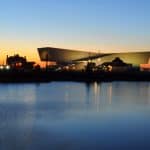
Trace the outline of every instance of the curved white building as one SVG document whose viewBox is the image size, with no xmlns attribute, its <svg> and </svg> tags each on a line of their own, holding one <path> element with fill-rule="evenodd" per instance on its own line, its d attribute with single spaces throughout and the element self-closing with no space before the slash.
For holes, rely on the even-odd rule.
<svg viewBox="0 0 150 150">
<path fill-rule="evenodd" d="M 95 61 L 95 62 L 99 60 L 101 64 L 102 63 L 105 62 L 109 62 L 113 60 L 114 58 L 118 57 L 124 61 L 124 62 L 132 64 L 134 66 L 138 66 L 142 64 L 148 64 L 148 63 L 150 59 L 150 52 L 138 52 L 114 53 L 106 53 L 108 54 L 102 53 L 90 52 L 74 50 L 65 49 L 49 47 L 45 47 L 43 48 L 38 48 L 38 51 L 41 61 L 52 61 L 58 63 L 71 63 L 75 61 L 86 61 L 91 60 Z"/>
</svg>

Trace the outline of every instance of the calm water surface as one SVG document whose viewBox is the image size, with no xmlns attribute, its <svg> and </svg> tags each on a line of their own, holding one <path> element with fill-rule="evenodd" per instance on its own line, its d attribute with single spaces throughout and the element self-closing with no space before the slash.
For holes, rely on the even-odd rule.
<svg viewBox="0 0 150 150">
<path fill-rule="evenodd" d="M 0 150 L 79 150 L 116 150 L 129 149 L 133 150 L 142 149 L 140 150 L 150 149 L 150 82 L 123 82 L 101 83 L 92 83 L 60 82 L 52 82 L 45 84 L 1 84 L 0 87 Z"/>
</svg>

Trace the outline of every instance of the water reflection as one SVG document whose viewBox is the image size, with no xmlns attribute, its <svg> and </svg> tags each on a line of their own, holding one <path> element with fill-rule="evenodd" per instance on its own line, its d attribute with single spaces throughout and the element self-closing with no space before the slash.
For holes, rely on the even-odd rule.
<svg viewBox="0 0 150 150">
<path fill-rule="evenodd" d="M 150 127 L 150 121 L 149 117 L 150 113 L 150 83 L 144 82 L 124 82 L 102 83 L 85 83 L 63 82 L 54 82 L 47 84 L 8 84 L 0 85 L 0 149 L 3 150 L 21 149 L 26 150 L 26 149 L 30 150 L 35 149 L 35 150 L 46 149 L 73 149 L 71 150 L 85 149 L 89 150 L 94 149 L 143 149 L 150 148 L 149 140 L 150 134 L 149 125 Z"/>
</svg>

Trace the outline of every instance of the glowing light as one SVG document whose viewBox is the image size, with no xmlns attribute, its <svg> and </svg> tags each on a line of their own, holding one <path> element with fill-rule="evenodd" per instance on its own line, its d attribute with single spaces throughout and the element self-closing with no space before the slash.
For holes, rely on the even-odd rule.
<svg viewBox="0 0 150 150">
<path fill-rule="evenodd" d="M 140 67 L 141 71 L 148 70 L 149 72 L 150 68 L 150 64 L 140 64 Z"/>
<path fill-rule="evenodd" d="M 4 68 L 4 66 L 0 66 L 0 70 L 3 70 Z"/>
<path fill-rule="evenodd" d="M 150 64 L 141 64 L 140 67 L 146 69 L 150 69 Z"/>
<path fill-rule="evenodd" d="M 8 70 L 10 69 L 10 66 L 6 65 L 8 66 L 4 67 Z"/>
<path fill-rule="evenodd" d="M 101 58 L 98 58 L 97 61 L 100 62 L 101 60 Z"/>
<path fill-rule="evenodd" d="M 110 64 L 108 67 L 108 71 L 112 72 L 110 71 L 112 71 L 112 66 Z"/>
</svg>

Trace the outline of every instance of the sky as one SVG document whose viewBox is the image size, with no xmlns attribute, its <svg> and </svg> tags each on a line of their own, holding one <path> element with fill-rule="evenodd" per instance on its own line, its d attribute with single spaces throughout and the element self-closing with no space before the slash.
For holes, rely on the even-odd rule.
<svg viewBox="0 0 150 150">
<path fill-rule="evenodd" d="M 33 60 L 39 63 L 39 57 L 37 51 L 37 47 L 54 47 L 74 49 L 95 51 L 104 52 L 114 52 L 137 51 L 150 51 L 150 0 L 0 0 L 0 63 L 4 63 L 7 55 L 13 55 L 18 53 L 22 56 L 27 56 L 28 60 Z"/>
</svg>

